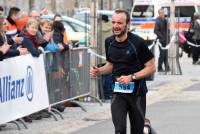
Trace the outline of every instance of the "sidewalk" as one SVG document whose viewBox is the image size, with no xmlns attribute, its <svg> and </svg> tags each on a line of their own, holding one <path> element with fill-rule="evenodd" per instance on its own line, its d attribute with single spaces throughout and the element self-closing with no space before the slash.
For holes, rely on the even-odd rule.
<svg viewBox="0 0 200 134">
<path fill-rule="evenodd" d="M 17 130 L 17 127 L 12 124 L 8 124 L 1 132 L 0 130 L 0 134 L 28 134 L 26 133 L 33 134 L 68 134 L 76 131 L 80 129 L 100 122 L 111 118 L 110 109 L 110 102 L 104 103 L 102 107 L 97 103 L 86 103 L 80 102 L 80 104 L 88 111 L 86 112 L 82 111 L 81 108 L 77 107 L 72 107 L 68 108 L 63 112 L 64 120 L 60 119 L 59 116 L 57 116 L 59 120 L 60 121 L 56 121 L 52 118 L 43 119 L 38 121 L 33 121 L 33 123 L 27 123 L 29 129 L 24 129 L 21 124 L 22 129 L 21 131 Z M 200 65 L 192 65 L 192 60 L 188 58 L 184 55 L 184 57 L 180 59 L 183 75 L 165 75 L 157 73 L 155 75 L 155 80 L 147 83 L 149 88 L 149 91 L 147 97 L 147 105 L 150 105 L 158 101 L 162 98 L 179 91 L 199 82 L 200 80 Z"/>
</svg>

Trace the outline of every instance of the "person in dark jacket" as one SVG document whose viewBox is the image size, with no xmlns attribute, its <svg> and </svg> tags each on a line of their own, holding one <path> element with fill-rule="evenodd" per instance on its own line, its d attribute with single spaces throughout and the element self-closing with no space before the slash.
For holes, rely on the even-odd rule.
<svg viewBox="0 0 200 134">
<path fill-rule="evenodd" d="M 4 10 L 2 6 L 0 6 L 0 16 L 3 16 L 4 14 Z"/>
<path fill-rule="evenodd" d="M 6 53 L 4 53 L 2 58 L 0 59 L 3 60 L 4 58 L 8 58 L 21 55 L 27 54 L 28 52 L 26 48 L 16 48 L 18 49 L 12 48 L 12 46 L 14 42 L 11 41 L 10 43 L 5 33 L 7 30 L 7 25 L 6 21 L 3 16 L 0 16 L 0 46 L 4 46 L 5 48 L 5 45 L 9 45 L 10 47 L 8 48 L 11 48 L 7 50 Z"/>
<path fill-rule="evenodd" d="M 55 14 L 54 19 L 53 17 L 53 21 L 59 21 L 59 22 L 63 23 L 62 16 L 59 14 Z M 63 39 L 65 44 L 68 44 L 69 43 L 69 39 L 67 35 L 67 31 L 63 31 Z"/>
<path fill-rule="evenodd" d="M 195 12 L 194 15 L 194 25 L 193 27 L 194 33 L 192 37 L 192 40 L 193 38 L 195 44 L 198 45 L 200 45 L 200 13 Z M 200 64 L 198 62 L 200 54 L 200 47 L 192 47 L 192 54 L 193 64 L 198 64 L 196 63 Z"/>
<path fill-rule="evenodd" d="M 32 19 L 30 19 L 25 26 L 25 28 L 23 32 L 24 38 L 23 42 L 23 46 L 28 49 L 28 51 L 33 55 L 31 56 L 38 57 L 39 57 L 40 54 L 44 52 L 44 48 L 46 44 L 39 44 L 38 41 L 37 37 L 38 27 L 38 22 L 36 20 Z"/>
<path fill-rule="evenodd" d="M 1 46 L 0 47 L 0 60 L 1 62 L 4 58 L 4 56 L 10 48 L 11 46 L 12 45 L 4 44 Z"/>
<path fill-rule="evenodd" d="M 155 28 L 154 27 L 154 32 L 157 36 L 157 39 L 158 37 L 160 44 L 161 42 L 162 47 L 166 47 L 166 46 L 169 42 L 169 33 L 167 20 L 165 18 L 164 11 L 163 9 L 159 9 L 159 12 L 158 10 L 159 15 L 156 21 Z M 162 67 L 162 66 L 164 62 L 165 70 L 165 71 L 169 71 L 168 56 L 168 50 L 164 49 L 163 49 L 159 46 L 160 53 L 158 63 L 158 72 L 160 72 L 164 71 Z"/>
<path fill-rule="evenodd" d="M 6 20 L 7 25 L 7 29 L 6 33 L 8 41 L 9 42 L 12 44 L 12 48 L 16 48 L 15 49 L 19 47 L 18 44 L 21 44 L 23 40 L 23 38 L 19 36 L 20 32 L 17 28 L 16 22 L 19 20 L 20 13 L 20 9 L 16 7 L 11 7 L 9 11 L 8 16 Z"/>
<path fill-rule="evenodd" d="M 65 45 L 64 39 L 64 35 L 65 29 L 63 23 L 59 21 L 54 21 L 53 24 L 53 41 L 54 43 L 59 45 L 60 49 L 61 47 L 62 46 L 64 50 L 68 50 L 69 48 L 69 47 L 66 43 Z"/>
</svg>

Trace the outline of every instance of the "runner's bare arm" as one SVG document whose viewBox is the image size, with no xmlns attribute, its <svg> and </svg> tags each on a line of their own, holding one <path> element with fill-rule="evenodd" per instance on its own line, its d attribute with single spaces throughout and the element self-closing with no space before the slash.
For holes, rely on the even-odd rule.
<svg viewBox="0 0 200 134">
<path fill-rule="evenodd" d="M 136 79 L 140 79 L 146 77 L 150 75 L 156 71 L 155 60 L 153 57 L 152 59 L 145 63 L 145 65 L 144 69 L 143 69 L 140 71 L 136 73 L 135 72 Z"/>
<path fill-rule="evenodd" d="M 109 62 L 108 61 L 105 65 L 99 68 L 100 72 L 100 74 L 107 74 L 112 73 L 113 65 L 113 64 Z"/>
<path fill-rule="evenodd" d="M 112 64 L 109 62 L 108 61 L 105 65 L 99 68 L 95 66 L 92 66 L 90 70 L 90 74 L 93 76 L 97 76 L 103 74 L 107 74 L 111 73 L 113 68 L 113 64 Z"/>
</svg>

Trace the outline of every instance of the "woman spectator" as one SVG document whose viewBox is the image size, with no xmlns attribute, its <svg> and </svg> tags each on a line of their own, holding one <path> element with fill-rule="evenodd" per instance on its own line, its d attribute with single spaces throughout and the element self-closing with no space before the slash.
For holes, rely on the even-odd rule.
<svg viewBox="0 0 200 134">
<path fill-rule="evenodd" d="M 53 33 L 52 26 L 52 22 L 49 20 L 45 19 L 41 21 L 39 25 L 39 29 L 38 36 L 40 36 L 39 39 L 40 37 L 40 42 L 47 43 L 47 46 L 45 48 L 46 51 L 57 52 L 57 51 L 61 51 L 65 48 L 61 45 L 57 44 L 56 45 L 53 41 L 52 37 Z"/>
<path fill-rule="evenodd" d="M 53 35 L 53 42 L 59 45 L 59 46 L 63 46 L 63 48 L 64 50 L 68 50 L 69 48 L 70 47 L 66 44 L 65 43 L 64 37 L 65 29 L 63 23 L 59 21 L 54 21 L 53 24 L 53 32 L 54 30 Z"/>
<path fill-rule="evenodd" d="M 39 31 L 37 33 L 38 42 L 41 44 L 48 44 L 50 41 L 52 37 L 52 22 L 50 20 L 44 19 L 45 20 L 41 20 L 39 24 Z"/>
<path fill-rule="evenodd" d="M 23 32 L 24 36 L 24 40 L 23 42 L 24 48 L 25 46 L 28 50 L 32 55 L 32 56 L 36 57 L 40 57 L 39 56 L 43 51 L 44 53 L 44 47 L 46 47 L 46 43 L 40 43 L 39 44 L 37 35 L 38 29 L 38 25 L 39 25 L 37 21 L 33 19 L 30 19 L 25 26 L 25 28 Z"/>
<path fill-rule="evenodd" d="M 69 43 L 69 39 L 68 39 L 66 31 L 64 29 L 63 34 L 63 39 L 65 44 L 68 44 Z M 60 14 L 56 14 L 54 17 L 53 21 L 54 19 L 54 23 L 55 21 L 63 23 L 62 22 L 62 18 Z"/>
</svg>

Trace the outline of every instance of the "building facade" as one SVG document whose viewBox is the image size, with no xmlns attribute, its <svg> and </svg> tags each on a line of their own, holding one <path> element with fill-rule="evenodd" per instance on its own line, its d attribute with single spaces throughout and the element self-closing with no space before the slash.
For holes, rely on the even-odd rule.
<svg viewBox="0 0 200 134">
<path fill-rule="evenodd" d="M 40 10 L 43 8 L 47 8 L 50 12 L 51 13 L 58 13 L 70 16 L 72 16 L 77 9 L 84 8 L 90 8 L 91 6 L 91 2 L 94 0 L 0 0 L 0 5 L 4 6 L 5 14 L 7 14 L 10 7 L 15 6 L 19 7 L 22 11 L 26 11 L 28 12 L 33 9 Z M 96 0 L 98 4 L 98 9 L 111 10 L 118 9 L 116 8 L 121 8 L 125 9 L 130 10 L 133 4 L 133 0 Z"/>
</svg>

